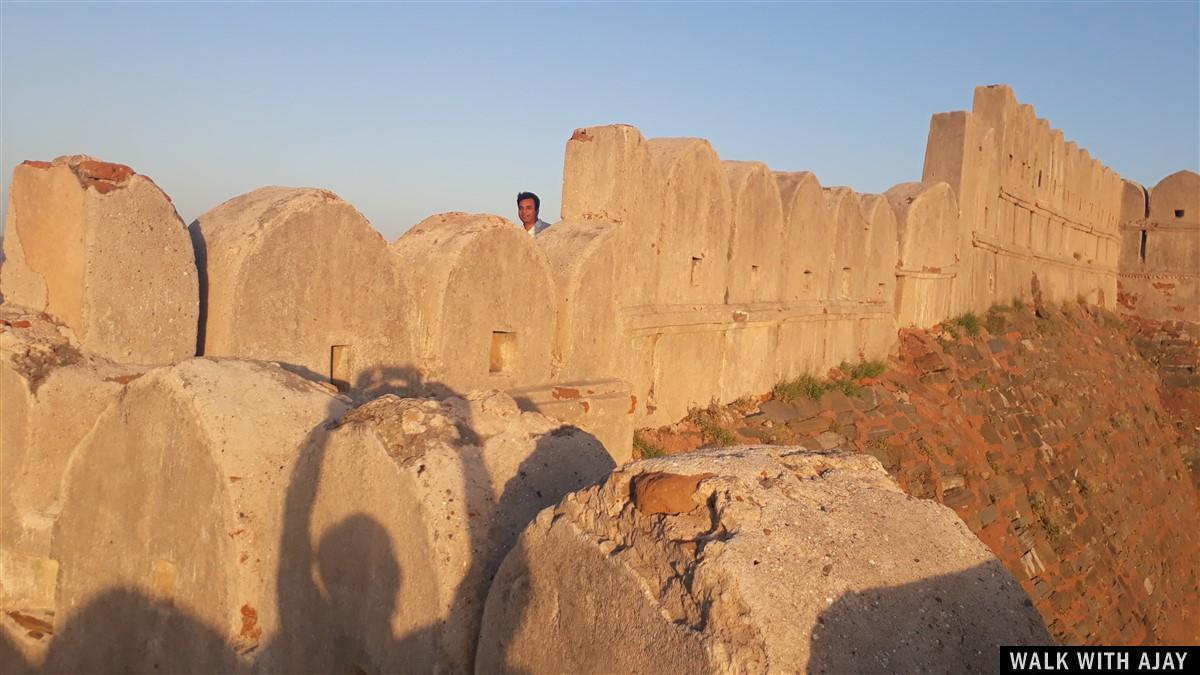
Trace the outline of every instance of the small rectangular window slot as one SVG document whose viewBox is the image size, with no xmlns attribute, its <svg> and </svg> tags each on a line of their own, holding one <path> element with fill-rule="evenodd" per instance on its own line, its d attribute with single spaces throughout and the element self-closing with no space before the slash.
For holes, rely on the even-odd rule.
<svg viewBox="0 0 1200 675">
<path fill-rule="evenodd" d="M 841 277 L 840 281 L 841 291 L 841 296 L 844 298 L 850 298 L 851 276 L 851 267 L 843 267 L 841 271 Z"/>
<path fill-rule="evenodd" d="M 516 353 L 516 332 L 493 331 L 491 335 L 489 366 L 489 373 L 505 373 L 511 371 Z"/>
<path fill-rule="evenodd" d="M 1147 242 L 1147 231 L 1143 229 L 1140 234 L 1140 242 L 1139 261 L 1144 264 L 1146 260 Z"/>
<path fill-rule="evenodd" d="M 802 287 L 804 293 L 810 293 L 812 290 L 813 278 L 813 274 L 812 270 L 803 270 Z"/>
<path fill-rule="evenodd" d="M 1183 218 L 1185 214 L 1185 210 L 1181 209 L 1178 209 L 1174 210 L 1174 216 L 1177 218 Z"/>
<path fill-rule="evenodd" d="M 352 358 L 352 345 L 332 345 L 331 349 L 329 378 L 331 383 L 340 391 L 346 391 L 351 388 Z"/>
<path fill-rule="evenodd" d="M 690 277 L 690 285 L 695 288 L 701 284 L 703 270 L 701 266 L 703 260 L 703 256 L 692 256 L 691 260 Z"/>
</svg>

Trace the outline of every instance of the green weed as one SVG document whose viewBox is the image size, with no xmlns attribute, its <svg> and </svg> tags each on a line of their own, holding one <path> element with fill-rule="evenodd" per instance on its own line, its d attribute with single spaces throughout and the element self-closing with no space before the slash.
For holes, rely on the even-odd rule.
<svg viewBox="0 0 1200 675">
<path fill-rule="evenodd" d="M 646 440 L 639 431 L 635 431 L 633 438 L 633 448 L 640 454 L 641 458 L 645 459 L 663 456 L 665 454 L 663 450 Z"/>
<path fill-rule="evenodd" d="M 1091 485 L 1083 478 L 1081 477 L 1076 479 L 1076 484 L 1080 495 L 1086 497 L 1093 491 Z"/>
<path fill-rule="evenodd" d="M 964 329 L 969 336 L 973 337 L 978 336 L 981 331 L 981 323 L 978 317 L 970 311 L 952 319 L 952 323 Z"/>
<path fill-rule="evenodd" d="M 849 376 L 853 380 L 877 377 L 886 371 L 887 367 L 885 363 L 881 361 L 875 360 L 873 361 L 864 361 L 854 365 L 844 361 L 840 364 L 839 368 Z"/>
<path fill-rule="evenodd" d="M 887 449 L 888 445 L 885 439 L 883 437 L 869 439 L 864 446 L 869 450 L 875 450 L 882 451 Z"/>
<path fill-rule="evenodd" d="M 736 444 L 736 437 L 729 431 L 724 428 L 714 424 L 702 427 L 701 432 L 703 437 L 707 443 L 717 447 L 724 447 L 731 446 Z"/>
<path fill-rule="evenodd" d="M 1034 514 L 1042 524 L 1047 534 L 1052 542 L 1056 542 L 1064 533 L 1061 528 L 1051 517 L 1048 507 L 1037 494 L 1030 494 L 1029 499 L 1030 507 Z"/>
<path fill-rule="evenodd" d="M 998 304 L 994 304 L 988 310 L 985 321 L 985 325 L 989 333 L 994 334 L 1000 334 L 1007 327 L 1009 320 L 1007 313 L 1011 311 L 1011 308 Z"/>
<path fill-rule="evenodd" d="M 687 417 L 697 426 L 706 445 L 718 447 L 726 447 L 736 444 L 736 437 L 729 431 L 719 424 L 717 407 L 713 405 L 706 409 L 692 409 Z"/>
<path fill-rule="evenodd" d="M 806 399 L 817 400 L 831 388 L 830 384 L 817 379 L 811 375 L 806 374 L 792 380 L 779 383 L 774 387 L 773 392 L 776 399 L 787 401 Z"/>
</svg>

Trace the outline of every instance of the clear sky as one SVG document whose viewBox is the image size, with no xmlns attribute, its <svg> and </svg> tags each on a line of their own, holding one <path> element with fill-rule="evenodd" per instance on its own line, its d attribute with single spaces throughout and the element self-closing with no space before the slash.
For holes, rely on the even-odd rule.
<svg viewBox="0 0 1200 675">
<path fill-rule="evenodd" d="M 264 185 L 328 187 L 353 204 L 390 240 L 431 213 L 453 210 L 491 212 L 515 219 L 515 193 L 528 188 L 543 196 L 543 219 L 558 220 L 564 145 L 575 127 L 619 122 L 633 124 L 647 136 L 697 136 L 709 139 L 723 159 L 761 160 L 776 170 L 813 170 L 822 182 L 875 193 L 920 176 L 929 119 L 934 112 L 969 109 L 975 85 L 1008 82 L 1022 100 L 1121 175 L 1150 185 L 1178 169 L 1200 170 L 1200 3 L 608 3 L 397 4 L 393 3 L 0 3 L 0 148 L 5 204 L 11 168 L 22 160 L 83 153 L 126 164 L 154 179 L 173 199 L 185 223 L 225 200 Z"/>
</svg>

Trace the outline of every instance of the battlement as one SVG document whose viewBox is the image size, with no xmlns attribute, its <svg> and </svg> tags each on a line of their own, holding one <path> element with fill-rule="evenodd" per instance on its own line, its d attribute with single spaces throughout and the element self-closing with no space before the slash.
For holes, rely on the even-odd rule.
<svg viewBox="0 0 1200 675">
<path fill-rule="evenodd" d="M 922 633 L 911 669 L 927 670 L 942 642 L 995 645 L 1045 641 L 1044 628 L 1016 585 L 950 511 L 902 495 L 874 459 L 760 447 L 631 465 L 633 429 L 675 422 L 693 408 L 764 394 L 779 382 L 892 353 L 901 327 L 925 327 L 1023 297 L 1038 303 L 1077 301 L 1168 319 L 1198 306 L 1200 175 L 1180 171 L 1148 191 L 1094 160 L 1001 85 L 976 89 L 973 110 L 933 115 L 922 177 L 873 195 L 823 184 L 812 172 L 777 172 L 761 162 L 724 160 L 703 138 L 647 138 L 628 124 L 577 129 L 565 143 L 561 220 L 535 238 L 501 216 L 455 212 L 432 215 L 389 244 L 352 205 L 323 188 L 264 187 L 221 203 L 185 227 L 165 193 L 129 167 L 79 156 L 24 163 L 14 169 L 0 283 L 4 422 L 0 439 L 0 605 L 50 617 L 38 626 L 59 630 L 45 670 L 89 670 L 70 651 L 111 642 L 111 626 L 128 620 L 139 643 L 104 668 L 141 661 L 170 670 L 328 671 L 370 662 L 380 673 L 409 666 L 469 672 L 477 653 L 486 665 L 506 658 L 497 645 L 536 651 L 561 625 L 589 635 L 612 623 L 586 599 L 560 622 L 558 601 L 516 633 L 505 600 L 517 587 L 554 599 L 581 572 L 607 584 L 611 603 L 638 613 L 639 635 L 673 634 L 686 624 L 697 640 L 668 659 L 727 670 L 798 643 L 791 622 L 815 635 L 827 617 L 862 617 L 856 593 L 901 584 L 894 615 L 948 592 L 963 615 Z M 778 621 L 775 599 L 750 614 L 731 604 L 695 624 L 679 623 L 721 593 L 677 578 L 711 536 L 705 564 L 762 588 L 798 574 L 787 592 L 809 609 Z M 796 562 L 809 547 L 796 523 L 832 517 L 851 538 L 829 538 L 840 571 L 823 561 Z M 160 625 L 167 610 L 196 618 L 192 637 L 175 641 Z M 802 651 L 770 656 L 796 670 L 825 660 Z M 827 610 L 832 598 L 805 595 L 815 579 L 851 599 Z M 771 534 L 790 553 L 758 568 Z M 1009 617 L 980 633 L 976 618 L 1000 607 Z M 908 522 L 920 523 L 898 545 L 885 537 Z M 928 545 L 958 552 L 910 560 Z M 886 563 L 863 576 L 862 559 Z M 721 547 L 738 553 L 713 567 Z M 757 517 L 771 527 L 737 528 Z"/>
<path fill-rule="evenodd" d="M 1133 274 L 1194 274 L 1197 207 L 1194 172 L 1168 176 L 1148 196 L 1052 128 L 1005 85 L 977 88 L 972 112 L 939 113 L 932 117 L 922 181 L 899 184 L 878 196 L 822 185 L 813 173 L 776 173 L 760 162 L 723 160 L 705 139 L 647 138 L 628 124 L 576 129 L 565 145 L 562 220 L 534 240 L 502 217 L 456 213 L 433 215 L 389 245 L 352 206 L 326 190 L 272 187 L 236 197 L 200 216 L 191 226 L 200 296 L 189 300 L 190 266 L 152 256 L 164 246 L 182 252 L 180 226 L 131 220 L 120 210 L 103 219 L 89 211 L 134 198 L 127 188 L 141 178 L 127 167 L 76 157 L 21 165 L 14 174 L 3 283 L 6 301 L 48 311 L 89 341 L 139 342 L 126 336 L 153 328 L 163 334 L 116 360 L 150 364 L 191 356 L 190 348 L 161 354 L 164 343 L 198 344 L 197 354 L 273 360 L 355 392 L 418 391 L 430 381 L 461 389 L 535 387 L 567 380 L 622 380 L 630 384 L 628 413 L 638 426 L 670 422 L 696 406 L 758 393 L 799 373 L 821 373 L 838 362 L 885 357 L 899 327 L 931 325 L 955 315 L 1028 296 L 1035 274 L 1043 297 L 1115 306 L 1119 268 Z M 182 313 L 166 322 L 144 317 L 95 328 L 95 316 L 119 313 L 148 288 L 179 288 Z M 155 188 L 132 204 L 174 216 L 167 198 Z M 49 251 L 91 243 L 52 265 Z"/>
</svg>

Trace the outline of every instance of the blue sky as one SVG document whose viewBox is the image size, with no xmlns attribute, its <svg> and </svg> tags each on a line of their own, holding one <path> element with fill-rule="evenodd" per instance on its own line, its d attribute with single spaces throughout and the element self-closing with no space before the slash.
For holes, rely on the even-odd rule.
<svg viewBox="0 0 1200 675">
<path fill-rule="evenodd" d="M 709 139 L 722 158 L 761 160 L 777 170 L 813 170 L 823 182 L 875 193 L 920 176 L 929 118 L 935 112 L 970 108 L 974 86 L 1000 82 L 1013 85 L 1019 98 L 1120 174 L 1149 185 L 1179 169 L 1200 170 L 1200 3 L 777 3 L 449 4 L 337 3 L 6 3 L 0 4 L 0 151 L 5 205 L 11 168 L 22 160 L 81 153 L 131 165 L 168 191 L 186 223 L 227 199 L 264 185 L 328 187 L 358 207 L 389 240 L 430 214 L 451 210 L 493 212 L 515 219 L 514 193 L 528 188 L 543 196 L 543 219 L 558 219 L 564 144 L 575 127 L 619 122 L 637 125 L 646 136 L 699 136 Z"/>
</svg>

